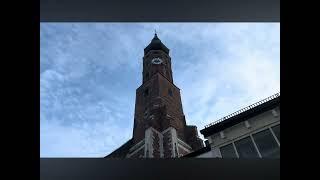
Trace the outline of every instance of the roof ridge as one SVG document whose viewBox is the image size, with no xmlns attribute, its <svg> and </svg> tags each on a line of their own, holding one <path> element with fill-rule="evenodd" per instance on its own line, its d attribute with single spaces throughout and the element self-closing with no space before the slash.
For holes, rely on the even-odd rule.
<svg viewBox="0 0 320 180">
<path fill-rule="evenodd" d="M 205 126 L 205 128 L 207 128 L 211 126 L 221 122 L 227 119 L 237 115 L 241 113 L 245 112 L 258 106 L 259 105 L 263 104 L 272 100 L 280 96 L 280 92 L 279 92 L 275 94 L 259 101 L 248 106 L 232 113 L 219 119 L 218 120 L 211 123 Z"/>
</svg>

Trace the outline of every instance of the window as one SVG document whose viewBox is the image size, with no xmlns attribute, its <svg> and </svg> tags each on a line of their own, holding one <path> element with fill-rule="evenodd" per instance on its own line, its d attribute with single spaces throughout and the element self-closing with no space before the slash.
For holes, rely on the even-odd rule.
<svg viewBox="0 0 320 180">
<path fill-rule="evenodd" d="M 251 139 L 250 136 L 243 139 L 236 141 L 235 144 L 239 157 L 240 158 L 257 158 L 259 157 L 257 152 Z"/>
<path fill-rule="evenodd" d="M 168 93 L 171 97 L 173 94 L 171 89 L 168 89 Z"/>
<path fill-rule="evenodd" d="M 137 123 L 135 118 L 134 121 L 134 130 L 137 126 Z"/>
<path fill-rule="evenodd" d="M 150 90 L 146 89 L 144 91 L 144 97 L 147 97 L 149 95 L 149 91 Z"/>
<path fill-rule="evenodd" d="M 272 127 L 272 129 L 280 144 L 280 123 L 279 125 Z"/>
<path fill-rule="evenodd" d="M 257 146 L 260 153 L 263 158 L 267 157 L 278 158 L 280 157 L 280 149 L 274 137 L 269 129 L 267 129 L 252 135 L 253 138 Z"/>
<path fill-rule="evenodd" d="M 237 158 L 237 156 L 235 150 L 233 146 L 233 144 L 229 144 L 229 145 L 224 146 L 220 148 L 220 153 L 221 151 L 222 158 Z"/>
</svg>

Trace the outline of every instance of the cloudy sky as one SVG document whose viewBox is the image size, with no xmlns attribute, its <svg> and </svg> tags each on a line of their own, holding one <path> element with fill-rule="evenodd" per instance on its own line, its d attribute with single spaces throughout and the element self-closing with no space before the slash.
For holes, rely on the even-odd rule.
<svg viewBox="0 0 320 180">
<path fill-rule="evenodd" d="M 172 61 L 174 83 L 181 89 L 182 101 L 185 115 L 188 124 L 197 125 L 199 131 L 211 122 L 280 91 L 280 23 L 275 23 L 40 23 L 40 116 L 41 120 L 40 131 L 40 157 L 102 157 L 108 154 L 131 138 L 132 134 L 135 97 L 135 90 L 141 85 L 141 81 L 143 49 L 150 43 L 156 29 L 159 37 L 170 50 Z"/>
</svg>

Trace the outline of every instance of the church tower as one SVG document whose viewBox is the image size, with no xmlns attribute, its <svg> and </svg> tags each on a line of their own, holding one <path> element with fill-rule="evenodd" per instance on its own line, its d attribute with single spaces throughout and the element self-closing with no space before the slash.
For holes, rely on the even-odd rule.
<svg viewBox="0 0 320 180">
<path fill-rule="evenodd" d="M 147 158 L 173 158 L 180 157 L 191 152 L 203 147 L 203 142 L 198 136 L 197 130 L 196 126 L 187 126 L 183 111 L 180 92 L 180 89 L 174 84 L 173 79 L 171 59 L 169 55 L 169 49 L 161 42 L 156 33 L 148 46 L 144 50 L 142 77 L 142 85 L 136 89 L 136 95 L 134 121 L 133 136 L 130 141 L 130 148 L 121 151 L 126 153 L 126 158 L 136 158 L 140 157 Z"/>
</svg>

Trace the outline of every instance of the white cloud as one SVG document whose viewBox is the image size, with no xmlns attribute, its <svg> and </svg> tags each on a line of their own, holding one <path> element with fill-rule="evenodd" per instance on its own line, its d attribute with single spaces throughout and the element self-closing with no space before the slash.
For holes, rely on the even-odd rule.
<svg viewBox="0 0 320 180">
<path fill-rule="evenodd" d="M 68 126 L 66 126 L 56 121 L 52 120 L 50 121 L 41 121 L 41 126 L 40 130 L 41 134 L 40 142 L 41 146 L 40 156 L 43 157 L 103 157 L 109 153 L 115 149 L 113 148 L 121 145 L 130 139 L 131 133 L 131 129 L 127 128 L 122 128 L 118 127 L 114 124 L 107 122 L 109 121 L 100 122 L 77 124 L 79 123 Z"/>
<path fill-rule="evenodd" d="M 117 148 L 131 137 L 133 121 L 135 90 L 141 83 L 141 78 L 143 49 L 151 40 L 155 27 L 160 38 L 170 50 L 173 66 L 173 75 L 175 84 L 181 89 L 183 106 L 186 117 L 187 123 L 197 125 L 199 131 L 206 125 L 241 108 L 280 91 L 280 29 L 279 24 L 271 23 L 175 23 L 102 24 L 60 24 L 42 25 L 41 30 L 41 71 L 40 75 L 41 157 L 52 157 L 99 157 L 106 155 Z"/>
<path fill-rule="evenodd" d="M 270 26 L 271 28 L 264 29 L 267 25 L 259 25 L 249 24 L 239 25 L 240 28 L 230 28 L 230 26 L 234 27 L 239 27 L 235 24 L 227 24 L 222 28 L 216 27 L 213 31 L 207 30 L 214 27 L 210 27 L 203 31 L 199 31 L 200 36 L 207 37 L 206 41 L 211 42 L 217 42 L 214 47 L 210 44 L 201 48 L 206 50 L 195 49 L 194 53 L 198 55 L 190 57 L 194 63 L 184 63 L 183 67 L 179 69 L 179 72 L 173 72 L 176 77 L 176 82 L 182 90 L 182 95 L 183 105 L 188 123 L 196 124 L 200 130 L 206 125 L 222 117 L 253 103 L 280 91 L 280 58 L 279 49 L 280 42 L 278 26 Z M 215 49 L 215 51 L 209 51 L 209 49 Z M 209 36 L 208 32 L 213 32 Z"/>
</svg>

